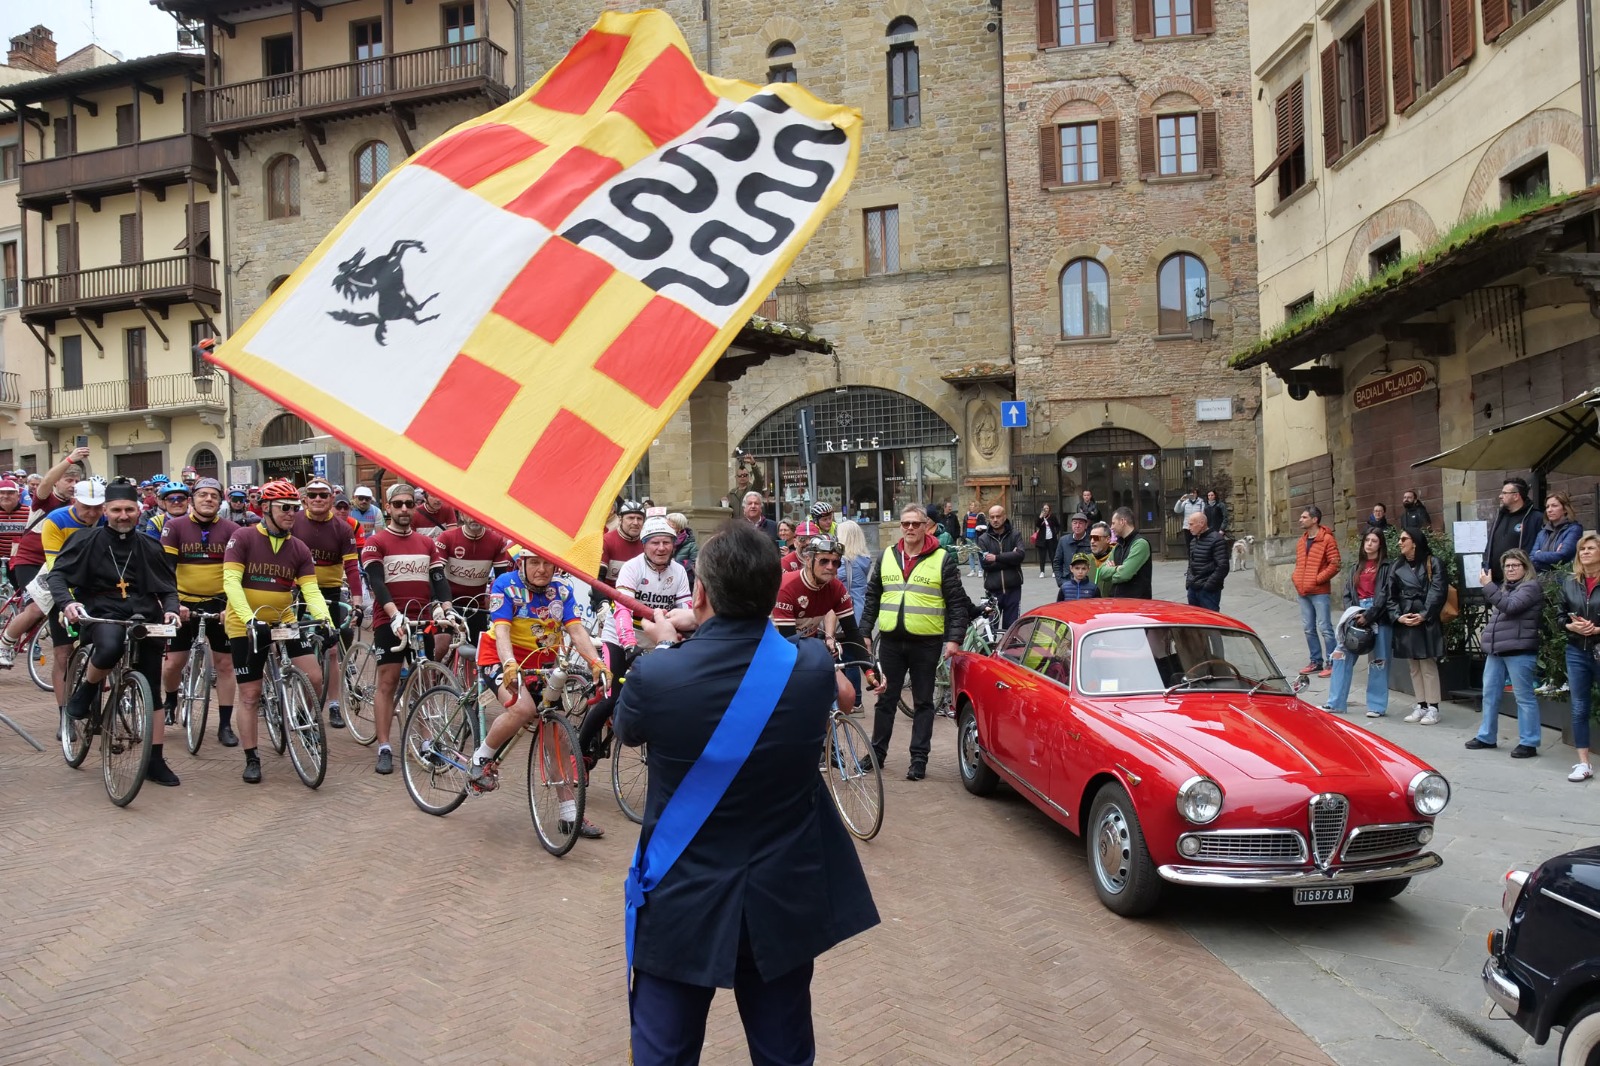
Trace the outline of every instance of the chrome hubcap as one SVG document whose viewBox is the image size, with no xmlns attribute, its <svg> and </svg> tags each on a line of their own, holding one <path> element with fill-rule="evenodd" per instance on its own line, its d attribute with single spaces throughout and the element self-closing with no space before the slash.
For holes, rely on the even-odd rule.
<svg viewBox="0 0 1600 1066">
<path fill-rule="evenodd" d="M 1125 889 L 1130 863 L 1130 836 L 1127 823 L 1120 809 L 1113 806 L 1107 809 L 1102 815 L 1097 826 L 1094 847 L 1096 874 L 1102 885 L 1108 892 L 1117 893 Z"/>
<path fill-rule="evenodd" d="M 979 750 L 978 737 L 975 718 L 969 715 L 962 726 L 960 748 L 962 773 L 967 777 L 972 777 L 976 771 L 979 758 Z"/>
</svg>

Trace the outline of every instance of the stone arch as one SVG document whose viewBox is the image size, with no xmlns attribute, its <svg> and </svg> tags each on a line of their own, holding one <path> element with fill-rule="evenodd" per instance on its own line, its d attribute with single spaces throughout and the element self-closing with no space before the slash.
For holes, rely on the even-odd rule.
<svg viewBox="0 0 1600 1066">
<path fill-rule="evenodd" d="M 1113 99 L 1106 92 L 1090 87 L 1069 87 L 1057 91 L 1045 101 L 1041 113 L 1047 122 L 1063 108 L 1072 103 L 1085 102 L 1093 105 L 1102 118 L 1114 118 L 1118 112 Z"/>
<path fill-rule="evenodd" d="M 1109 409 L 1109 420 L 1118 428 L 1136 432 L 1150 439 L 1162 450 L 1184 446 L 1183 435 L 1158 419 L 1145 408 L 1129 402 L 1113 400 L 1109 401 L 1076 403 L 1069 414 L 1051 418 L 1051 428 L 1042 450 L 1057 455 L 1073 440 L 1084 434 L 1102 428 Z M 1065 405 L 1054 401 L 1051 406 L 1058 410 Z"/>
<path fill-rule="evenodd" d="M 898 17 L 905 16 L 916 22 L 918 28 L 913 37 L 919 41 L 928 33 L 933 16 L 925 0 L 891 0 L 884 2 L 871 3 L 868 9 L 875 23 L 874 33 L 878 39 L 880 48 L 886 51 L 889 46 L 886 36 L 887 27 Z"/>
<path fill-rule="evenodd" d="M 1562 148 L 1579 160 L 1583 159 L 1582 130 L 1580 117 L 1563 108 L 1550 108 L 1531 113 L 1509 127 L 1492 142 L 1479 161 L 1462 202 L 1460 217 L 1465 217 L 1485 206 L 1490 191 L 1497 186 L 1500 176 L 1520 157 L 1538 148 L 1548 146 Z"/>
<path fill-rule="evenodd" d="M 840 367 L 840 382 L 847 386 L 875 387 L 899 393 L 926 406 L 958 432 L 963 424 L 964 408 L 960 392 L 934 375 L 867 365 L 853 366 L 847 361 Z M 806 396 L 832 389 L 836 384 L 832 361 L 814 361 L 818 365 L 806 368 L 812 373 L 785 375 L 763 399 L 759 408 L 746 411 L 730 406 L 728 434 L 730 442 L 742 441 L 760 423 L 783 407 Z"/>
<path fill-rule="evenodd" d="M 189 451 L 183 465 L 195 467 L 200 477 L 209 477 L 221 480 L 226 473 L 224 461 L 219 447 L 214 444 L 205 442 L 194 445 Z M 204 467 L 199 460 L 204 459 L 208 455 L 212 461 Z"/>
<path fill-rule="evenodd" d="M 1046 302 L 1049 315 L 1047 335 L 1057 340 L 1062 339 L 1061 275 L 1068 264 L 1079 259 L 1094 259 L 1105 268 L 1108 278 L 1108 314 L 1110 322 L 1110 337 L 1093 337 L 1080 339 L 1106 341 L 1116 336 L 1119 331 L 1119 323 L 1115 315 L 1129 306 L 1128 291 L 1123 275 L 1121 257 L 1110 247 L 1099 242 L 1087 241 L 1063 246 L 1052 256 L 1049 269 L 1049 286 Z"/>
<path fill-rule="evenodd" d="M 307 437 L 316 435 L 316 428 L 301 416 L 280 407 L 274 410 L 272 414 L 261 421 L 251 432 L 251 449 L 267 448 L 288 447 L 293 445 L 275 443 L 271 445 L 263 444 L 268 431 L 276 429 L 281 431 L 286 425 L 282 420 L 287 419 L 297 419 L 312 431 Z"/>
<path fill-rule="evenodd" d="M 806 47 L 806 34 L 803 24 L 794 18 L 783 15 L 777 15 L 766 20 L 761 29 L 762 53 L 764 57 L 768 49 L 777 41 L 786 40 L 794 45 L 799 55 L 803 55 Z"/>
<path fill-rule="evenodd" d="M 1139 99 L 1139 113 L 1148 113 L 1159 98 L 1171 93 L 1178 93 L 1191 97 L 1200 108 L 1207 109 L 1215 107 L 1215 95 L 1207 85 L 1197 79 L 1184 75 L 1172 75 L 1156 81 L 1141 92 Z"/>
<path fill-rule="evenodd" d="M 1362 269 L 1369 251 L 1382 238 L 1407 230 L 1416 236 L 1421 247 L 1431 245 L 1438 235 L 1437 226 L 1429 213 L 1416 200 L 1402 199 L 1393 202 L 1371 215 L 1356 229 L 1349 247 L 1340 282 L 1341 289 L 1350 284 Z"/>
</svg>

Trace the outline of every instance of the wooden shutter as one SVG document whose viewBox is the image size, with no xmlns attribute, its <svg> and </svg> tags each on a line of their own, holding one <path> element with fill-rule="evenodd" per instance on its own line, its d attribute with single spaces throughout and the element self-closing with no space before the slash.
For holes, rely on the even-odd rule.
<svg viewBox="0 0 1600 1066">
<path fill-rule="evenodd" d="M 1153 0 L 1134 0 L 1133 6 L 1134 14 L 1134 36 L 1136 40 L 1145 39 L 1153 36 Z"/>
<path fill-rule="evenodd" d="M 115 114 L 116 134 L 116 144 L 121 145 L 131 144 L 138 140 L 138 133 L 135 118 L 134 108 L 132 104 L 117 105 Z"/>
<path fill-rule="evenodd" d="M 1454 70 L 1467 63 L 1473 57 L 1475 46 L 1475 36 L 1473 32 L 1473 7 L 1472 0 L 1448 0 L 1448 27 L 1449 69 Z"/>
<path fill-rule="evenodd" d="M 1038 47 L 1042 49 L 1056 47 L 1059 41 L 1057 0 L 1037 0 L 1037 21 Z"/>
<path fill-rule="evenodd" d="M 1342 140 L 1340 132 L 1339 115 L 1340 98 L 1338 72 L 1338 45 L 1336 41 L 1324 49 L 1321 55 L 1321 84 L 1323 135 L 1325 163 L 1332 166 L 1342 155 Z"/>
<path fill-rule="evenodd" d="M 1214 7 L 1213 0 L 1194 0 L 1193 7 L 1193 29 L 1196 34 L 1208 34 L 1215 31 Z"/>
<path fill-rule="evenodd" d="M 1039 134 L 1040 168 L 1041 185 L 1046 188 L 1061 185 L 1060 160 L 1060 128 L 1054 124 L 1040 128 Z"/>
<path fill-rule="evenodd" d="M 1205 110 L 1200 112 L 1198 117 L 1200 149 L 1200 169 L 1202 173 L 1215 174 L 1220 173 L 1219 112 L 1215 110 Z"/>
<path fill-rule="evenodd" d="M 53 121 L 54 149 L 54 156 L 58 157 L 71 154 L 72 150 L 69 132 L 69 120 L 65 118 L 58 118 Z"/>
<path fill-rule="evenodd" d="M 1293 149 L 1293 123 L 1292 110 L 1294 93 L 1292 88 L 1280 94 L 1275 103 L 1275 116 L 1276 130 L 1275 151 L 1280 157 Z"/>
<path fill-rule="evenodd" d="M 1096 0 L 1096 40 L 1100 42 L 1109 42 L 1115 39 L 1115 0 Z"/>
<path fill-rule="evenodd" d="M 1381 0 L 1374 0 L 1364 15 L 1364 42 L 1366 71 L 1367 129 L 1369 135 L 1386 125 L 1388 114 L 1384 54 L 1383 13 Z"/>
<path fill-rule="evenodd" d="M 56 269 L 58 273 L 69 273 L 78 271 L 78 237 L 76 224 L 60 224 L 56 227 L 57 265 Z"/>
<path fill-rule="evenodd" d="M 1412 33 L 1412 13 L 1410 0 L 1391 0 L 1392 79 L 1394 94 L 1394 109 L 1397 114 L 1401 113 L 1414 102 L 1416 95 Z"/>
<path fill-rule="evenodd" d="M 1485 43 L 1494 43 L 1512 24 L 1511 0 L 1483 0 L 1483 34 Z"/>
<path fill-rule="evenodd" d="M 1156 120 L 1154 116 L 1147 115 L 1139 118 L 1138 148 L 1139 156 L 1139 170 L 1141 178 L 1153 177 L 1157 171 Z"/>
<path fill-rule="evenodd" d="M 137 214 L 124 214 L 119 217 L 120 240 L 120 263 L 125 264 L 137 263 L 142 257 L 140 251 L 140 241 L 139 220 Z"/>
<path fill-rule="evenodd" d="M 1292 147 L 1305 145 L 1305 123 L 1304 78 L 1290 87 L 1287 94 L 1291 99 L 1290 109 L 1291 113 Z"/>
<path fill-rule="evenodd" d="M 1100 151 L 1100 180 L 1105 181 L 1118 181 L 1120 176 L 1118 126 L 1116 119 L 1103 119 L 1098 124 L 1098 131 Z"/>
</svg>

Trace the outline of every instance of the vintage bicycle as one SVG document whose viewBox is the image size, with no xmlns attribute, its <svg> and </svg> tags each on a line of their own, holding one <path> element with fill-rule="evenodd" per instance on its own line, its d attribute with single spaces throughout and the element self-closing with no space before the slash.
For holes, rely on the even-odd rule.
<svg viewBox="0 0 1600 1066">
<path fill-rule="evenodd" d="M 402 718 L 414 708 L 417 698 L 430 689 L 443 685 L 459 691 L 463 690 L 452 670 L 431 657 L 433 636 L 444 626 L 465 641 L 466 621 L 450 610 L 442 622 L 422 621 L 412 623 L 407 630 L 406 654 L 395 696 L 396 716 Z M 374 703 L 377 684 L 377 651 L 370 641 L 357 641 L 346 651 L 343 670 L 344 714 L 350 735 L 361 745 L 369 746 L 377 739 Z M 374 618 L 373 625 L 385 624 Z"/>
<path fill-rule="evenodd" d="M 836 808 L 847 829 L 859 839 L 869 840 L 876 836 L 882 826 L 884 793 L 881 767 L 873 756 L 870 741 L 864 729 L 835 703 L 830 715 L 819 765 Z M 838 671 L 854 666 L 873 673 L 879 672 L 879 665 L 871 660 L 852 660 L 835 664 Z"/>
<path fill-rule="evenodd" d="M 997 598 L 989 594 L 978 606 L 975 616 L 970 620 L 960 650 L 984 655 L 991 654 L 998 636 L 999 607 Z M 933 697 L 934 710 L 937 716 L 951 718 L 955 717 L 951 696 L 951 671 L 950 660 L 947 656 L 941 658 L 936 670 Z M 908 690 L 902 690 L 898 702 L 899 711 L 908 718 L 914 716 L 913 700 Z"/>
<path fill-rule="evenodd" d="M 75 770 L 86 760 L 95 735 L 100 737 L 102 776 L 109 799 L 120 808 L 129 805 L 140 791 L 151 758 L 156 704 L 149 682 L 132 664 L 138 642 L 148 638 L 170 638 L 176 634 L 175 626 L 148 622 L 139 617 L 123 620 L 83 616 L 76 625 L 109 624 L 128 629 L 122 657 L 106 677 L 97 708 L 85 719 L 75 719 L 61 710 L 59 736 L 65 761 Z M 81 642 L 68 663 L 67 692 L 73 692 L 82 680 L 89 661 L 91 645 Z"/>
<path fill-rule="evenodd" d="M 321 704 L 308 676 L 293 661 L 289 653 L 290 643 L 308 639 L 316 643 L 327 639 L 328 626 L 318 621 L 263 621 L 258 616 L 250 631 L 253 650 L 263 638 L 271 642 L 264 669 L 261 692 L 261 708 L 274 750 L 281 755 L 287 750 L 297 775 L 308 788 L 317 789 L 324 782 L 328 761 L 327 739 Z M 275 613 L 278 608 L 261 608 Z"/>
<path fill-rule="evenodd" d="M 191 611 L 190 618 L 197 620 L 197 633 L 179 680 L 178 720 L 183 726 L 187 750 L 192 755 L 197 755 L 204 739 L 210 706 L 217 679 L 214 654 L 207 634 L 208 624 L 222 618 L 224 614 L 217 612 Z"/>
</svg>

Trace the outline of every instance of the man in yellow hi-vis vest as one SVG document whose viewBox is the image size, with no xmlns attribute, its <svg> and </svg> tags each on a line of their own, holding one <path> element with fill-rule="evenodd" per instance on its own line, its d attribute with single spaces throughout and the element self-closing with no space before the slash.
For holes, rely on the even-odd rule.
<svg viewBox="0 0 1600 1066">
<path fill-rule="evenodd" d="M 925 776 L 934 718 L 933 695 L 936 673 L 941 656 L 955 653 L 963 639 L 968 621 L 968 599 L 961 584 L 956 553 L 941 547 L 932 532 L 928 516 L 922 506 L 909 505 L 900 512 L 902 538 L 885 550 L 869 577 L 860 629 L 866 635 L 877 625 L 881 671 L 872 741 L 876 761 L 882 766 L 891 739 L 900 693 L 909 672 L 914 708 L 907 780 L 920 780 Z"/>
</svg>

